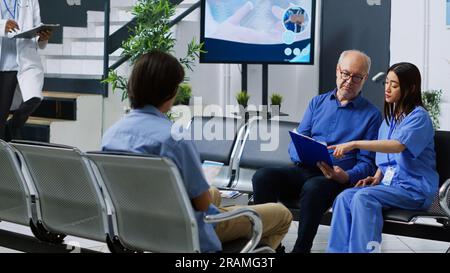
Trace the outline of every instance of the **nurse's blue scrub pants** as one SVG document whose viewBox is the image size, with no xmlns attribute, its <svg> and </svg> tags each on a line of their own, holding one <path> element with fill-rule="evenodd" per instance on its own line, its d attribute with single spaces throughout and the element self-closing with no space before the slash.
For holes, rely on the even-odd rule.
<svg viewBox="0 0 450 273">
<path fill-rule="evenodd" d="M 383 221 L 382 208 L 397 208 L 411 210 L 421 210 L 425 200 L 414 200 L 412 195 L 402 188 L 394 186 L 377 185 L 373 187 L 357 188 L 348 189 L 341 193 L 336 199 L 333 206 L 333 214 L 331 226 L 330 240 L 328 246 L 328 252 L 333 252 L 344 253 L 346 252 L 357 253 L 372 252 L 371 242 L 377 242 L 381 244 L 381 237 L 383 225 Z"/>
</svg>

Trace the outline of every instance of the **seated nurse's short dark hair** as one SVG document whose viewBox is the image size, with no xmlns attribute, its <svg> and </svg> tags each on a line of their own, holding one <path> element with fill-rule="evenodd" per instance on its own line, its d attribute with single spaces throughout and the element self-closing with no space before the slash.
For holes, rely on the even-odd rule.
<svg viewBox="0 0 450 273">
<path fill-rule="evenodd" d="M 156 107 L 159 107 L 167 101 L 173 98 L 177 93 L 178 85 L 183 81 L 185 74 L 183 68 L 177 59 L 171 55 L 160 51 L 155 50 L 141 56 L 135 64 L 128 83 L 128 94 L 132 109 L 141 108 L 147 105 L 152 105 Z"/>
</svg>

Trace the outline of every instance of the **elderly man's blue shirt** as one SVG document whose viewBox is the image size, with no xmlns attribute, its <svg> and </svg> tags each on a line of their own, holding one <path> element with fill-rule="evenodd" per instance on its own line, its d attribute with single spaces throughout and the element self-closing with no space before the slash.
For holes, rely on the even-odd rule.
<svg viewBox="0 0 450 273">
<path fill-rule="evenodd" d="M 360 95 L 348 103 L 344 106 L 342 106 L 336 96 L 336 90 L 314 97 L 310 103 L 297 130 L 301 134 L 309 136 L 328 145 L 332 145 L 339 144 L 356 140 L 376 140 L 378 135 L 378 130 L 382 120 L 381 114 L 376 107 Z M 347 172 L 350 178 L 350 183 L 354 184 L 360 180 L 374 174 L 376 170 L 375 161 L 375 153 L 364 151 L 355 150 L 346 154 L 343 158 L 337 159 L 331 156 L 334 165 L 338 166 Z M 289 154 L 293 162 L 300 162 L 292 141 L 289 146 Z M 330 155 L 334 152 L 330 150 Z"/>
</svg>

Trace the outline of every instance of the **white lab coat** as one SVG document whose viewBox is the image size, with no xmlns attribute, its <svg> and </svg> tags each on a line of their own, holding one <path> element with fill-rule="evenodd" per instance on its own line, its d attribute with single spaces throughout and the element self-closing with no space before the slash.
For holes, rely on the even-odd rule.
<svg viewBox="0 0 450 273">
<path fill-rule="evenodd" d="M 38 38 L 33 39 L 17 39 L 17 62 L 19 67 L 17 76 L 18 80 L 18 89 L 20 90 L 23 100 L 26 101 L 34 97 L 42 98 L 42 90 L 44 82 L 44 71 L 40 57 L 37 52 L 38 48 L 44 49 L 48 42 L 38 42 Z M 18 0 L 18 17 L 16 21 L 18 24 L 21 31 L 26 31 L 35 27 L 41 24 L 40 9 L 38 0 Z M 5 31 L 6 19 L 0 18 L 0 37 L 7 37 L 8 35 Z M 0 55 L 1 53 L 1 42 L 0 44 Z"/>
</svg>

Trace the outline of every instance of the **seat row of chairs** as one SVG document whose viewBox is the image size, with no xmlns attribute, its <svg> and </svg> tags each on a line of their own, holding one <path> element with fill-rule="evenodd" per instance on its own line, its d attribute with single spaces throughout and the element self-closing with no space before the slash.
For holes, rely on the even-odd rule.
<svg viewBox="0 0 450 273">
<path fill-rule="evenodd" d="M 292 164 L 288 154 L 288 147 L 290 140 L 288 132 L 298 126 L 298 123 L 287 121 L 269 120 L 256 117 L 245 123 L 242 119 L 226 117 L 194 117 L 188 126 L 188 130 L 198 149 L 202 161 L 215 161 L 223 163 L 224 167 L 216 178 L 211 184 L 220 188 L 232 188 L 244 192 L 252 193 L 253 189 L 251 179 L 256 170 L 265 166 L 280 166 Z M 212 140 L 208 134 L 214 137 Z"/>
<path fill-rule="evenodd" d="M 122 153 L 84 153 L 72 147 L 29 142 L 6 143 L 0 142 L 0 220 L 29 226 L 38 239 L 56 244 L 61 243 L 66 235 L 70 235 L 105 242 L 112 252 L 199 252 L 198 233 L 193 211 L 176 166 L 169 160 L 164 158 Z M 236 189 L 252 193 L 251 176 L 260 167 L 291 164 L 286 148 L 290 141 L 288 131 L 296 127 L 297 123 L 281 121 L 270 122 L 255 119 L 245 123 L 238 119 L 217 117 L 193 118 L 190 127 L 192 133 L 195 126 L 227 133 L 232 136 L 218 139 L 194 139 L 202 159 L 223 162 L 226 166 L 215 181 L 214 185 Z M 440 190 L 429 211 L 389 210 L 385 212 L 384 233 L 450 242 L 450 159 L 450 132 L 437 131 L 435 135 L 435 147 L 437 155 L 437 167 L 440 177 Z M 240 215 L 247 215 L 255 225 L 252 240 L 244 242 L 243 251 L 254 251 L 261 235 L 261 222 L 254 210 L 242 209 L 231 214 L 208 217 L 207 221 L 227 220 Z M 298 201 L 291 200 L 285 203 L 298 221 Z M 331 214 L 327 213 L 321 222 L 328 225 Z M 431 224 L 421 222 L 424 217 L 435 221 Z M 231 249 L 224 246 L 228 250 L 236 250 L 236 243 Z M 262 145 L 269 145 L 265 150 Z"/>
<path fill-rule="evenodd" d="M 249 193 L 253 192 L 251 179 L 254 173 L 260 168 L 268 166 L 279 166 L 292 164 L 288 154 L 288 145 L 290 141 L 289 131 L 297 127 L 298 123 L 283 121 L 252 119 L 245 124 L 241 119 L 220 117 L 194 117 L 189 127 L 192 135 L 195 128 L 200 128 L 198 124 L 202 123 L 206 131 L 212 129 L 217 131 L 224 132 L 235 125 L 234 138 L 222 140 L 216 139 L 196 139 L 195 142 L 200 153 L 202 160 L 222 161 L 226 167 L 212 184 L 219 187 L 231 188 Z M 428 211 L 386 210 L 384 214 L 385 221 L 383 232 L 392 234 L 450 242 L 450 139 L 450 132 L 435 131 L 435 147 L 437 159 L 437 170 L 440 176 L 439 191 L 436 195 L 434 202 Z M 299 220 L 299 200 L 286 200 L 284 202 L 294 215 L 294 219 Z M 260 148 L 269 142 L 264 134 L 271 133 L 272 140 L 279 144 L 273 149 L 264 150 Z M 331 211 L 323 216 L 322 224 L 330 225 Z"/>
<path fill-rule="evenodd" d="M 192 206 L 177 168 L 170 159 L 165 158 L 132 154 L 95 152 L 84 153 L 73 147 L 32 142 L 19 142 L 7 143 L 0 140 L 0 220 L 28 226 L 39 240 L 55 244 L 61 244 L 67 235 L 103 242 L 106 242 L 111 252 L 200 252 L 197 224 Z M 252 237 L 239 245 L 241 252 L 261 251 L 255 249 L 259 242 L 262 232 L 261 220 L 254 210 L 243 208 L 232 212 L 205 217 L 205 221 L 215 223 L 241 216 L 249 217 L 253 225 Z"/>
</svg>

